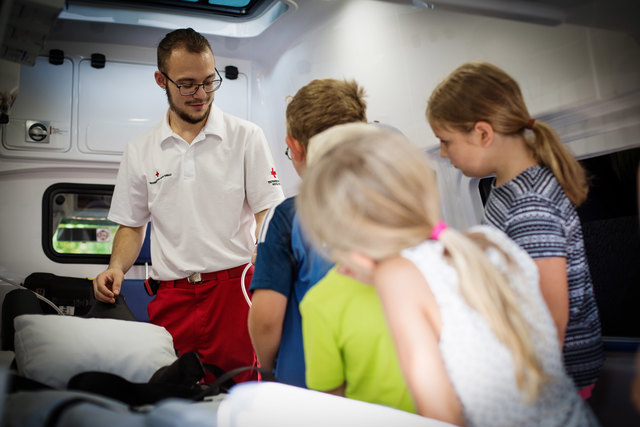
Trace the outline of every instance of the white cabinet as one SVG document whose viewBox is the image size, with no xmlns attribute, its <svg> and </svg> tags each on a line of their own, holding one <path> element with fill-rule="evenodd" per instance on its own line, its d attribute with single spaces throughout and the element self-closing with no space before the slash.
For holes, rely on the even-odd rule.
<svg viewBox="0 0 640 427">
<path fill-rule="evenodd" d="M 79 88 L 78 93 L 78 148 L 82 153 L 105 154 L 121 154 L 129 140 L 151 127 L 161 119 L 168 106 L 165 93 L 155 82 L 154 75 L 156 66 L 107 61 L 104 68 L 92 68 L 90 59 L 84 59 L 79 62 L 78 73 Z"/>
<path fill-rule="evenodd" d="M 164 90 L 157 86 L 154 77 L 156 65 L 106 59 L 105 66 L 101 68 L 92 67 L 89 56 L 65 58 L 63 65 L 56 66 L 49 63 L 47 57 L 38 57 L 35 66 L 21 66 L 19 92 L 9 116 L 10 122 L 2 128 L 2 143 L 0 147 L 0 157 L 8 157 L 117 162 L 128 142 L 160 121 L 167 110 L 168 104 Z M 215 102 L 224 111 L 248 120 L 248 76 L 242 71 L 235 80 L 224 79 L 224 66 L 219 70 L 223 78 L 222 86 L 215 94 Z M 233 64 L 233 60 L 217 58 L 217 64 Z"/>
<path fill-rule="evenodd" d="M 71 130 L 73 89 L 73 63 L 67 59 L 60 65 L 51 65 L 46 57 L 38 57 L 34 66 L 22 65 L 20 69 L 20 84 L 18 94 L 10 111 L 8 124 L 2 126 L 2 149 L 8 153 L 20 151 L 25 152 L 65 152 L 70 150 L 72 134 Z"/>
</svg>

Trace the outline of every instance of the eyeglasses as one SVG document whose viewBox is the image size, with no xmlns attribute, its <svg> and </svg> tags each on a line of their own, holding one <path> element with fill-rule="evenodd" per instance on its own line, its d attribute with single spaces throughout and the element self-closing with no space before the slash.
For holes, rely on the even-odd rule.
<svg viewBox="0 0 640 427">
<path fill-rule="evenodd" d="M 289 160 L 293 160 L 289 147 L 287 147 L 285 151 L 285 155 Z"/>
<path fill-rule="evenodd" d="M 201 85 L 204 91 L 208 93 L 214 92 L 220 88 L 222 82 L 222 78 L 219 73 L 217 69 L 214 70 L 218 78 L 200 83 L 192 83 L 178 84 L 170 78 L 169 78 L 167 74 L 161 71 L 162 74 L 172 83 L 178 88 L 180 95 L 185 96 L 189 96 L 195 94 L 198 90 Z"/>
</svg>

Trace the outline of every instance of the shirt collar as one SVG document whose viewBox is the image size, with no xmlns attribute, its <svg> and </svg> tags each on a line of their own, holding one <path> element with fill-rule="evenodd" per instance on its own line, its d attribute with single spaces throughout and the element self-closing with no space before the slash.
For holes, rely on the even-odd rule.
<svg viewBox="0 0 640 427">
<path fill-rule="evenodd" d="M 212 103 L 210 112 L 207 121 L 204 126 L 203 131 L 206 135 L 216 135 L 221 139 L 225 139 L 226 135 L 226 129 L 224 125 L 224 121 L 223 112 L 215 103 Z"/>
<path fill-rule="evenodd" d="M 202 132 L 206 135 L 213 135 L 217 136 L 224 141 L 226 134 L 226 130 L 224 123 L 223 111 L 213 103 L 212 103 L 210 112 L 204 127 L 203 127 Z M 169 122 L 169 110 L 168 108 L 162 120 L 160 130 L 160 138 L 161 142 L 171 139 L 176 134 L 171 128 Z"/>
</svg>

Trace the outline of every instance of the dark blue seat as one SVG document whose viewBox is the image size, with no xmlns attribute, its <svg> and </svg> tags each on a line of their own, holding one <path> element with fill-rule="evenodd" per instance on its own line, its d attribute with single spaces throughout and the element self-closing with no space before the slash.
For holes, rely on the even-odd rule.
<svg viewBox="0 0 640 427">
<path fill-rule="evenodd" d="M 121 289 L 121 293 L 124 297 L 128 306 L 135 316 L 138 321 L 147 322 L 149 321 L 147 310 L 147 304 L 154 298 L 147 294 L 144 285 L 144 280 L 136 279 L 125 279 Z M 140 265 L 151 265 L 150 248 L 150 222 L 146 230 L 145 239 L 135 264 Z"/>
</svg>

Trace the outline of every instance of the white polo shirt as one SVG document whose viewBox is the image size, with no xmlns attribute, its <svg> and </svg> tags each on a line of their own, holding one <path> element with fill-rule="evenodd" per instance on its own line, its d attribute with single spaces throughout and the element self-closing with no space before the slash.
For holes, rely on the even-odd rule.
<svg viewBox="0 0 640 427">
<path fill-rule="evenodd" d="M 187 277 L 195 272 L 207 272 L 223 270 L 249 262 L 255 245 L 255 221 L 254 214 L 280 203 L 284 198 L 267 142 L 262 130 L 255 124 L 225 113 L 213 104 L 206 124 L 190 145 L 170 128 L 167 113 L 161 122 L 129 143 L 122 158 L 108 218 L 116 223 L 133 227 L 142 226 L 151 220 L 151 277 L 158 280 L 169 280 Z"/>
</svg>

